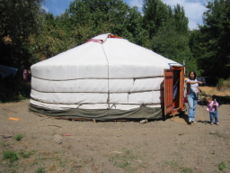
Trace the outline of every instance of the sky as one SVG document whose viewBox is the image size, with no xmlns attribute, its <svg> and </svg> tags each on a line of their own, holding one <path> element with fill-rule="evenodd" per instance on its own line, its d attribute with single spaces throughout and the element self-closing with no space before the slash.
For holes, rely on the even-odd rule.
<svg viewBox="0 0 230 173">
<path fill-rule="evenodd" d="M 203 23 L 202 18 L 203 14 L 206 10 L 205 5 L 206 4 L 208 0 L 162 0 L 164 3 L 173 7 L 177 4 L 179 4 L 184 7 L 185 13 L 189 20 L 189 27 L 191 30 L 196 29 L 198 29 L 198 25 L 202 25 Z M 44 0 L 44 2 L 42 4 L 42 8 L 46 11 L 51 13 L 56 16 L 62 14 L 67 9 L 69 5 L 73 0 Z M 143 4 L 143 0 L 125 0 L 125 1 L 129 6 L 133 7 L 135 6 L 141 11 Z"/>
</svg>

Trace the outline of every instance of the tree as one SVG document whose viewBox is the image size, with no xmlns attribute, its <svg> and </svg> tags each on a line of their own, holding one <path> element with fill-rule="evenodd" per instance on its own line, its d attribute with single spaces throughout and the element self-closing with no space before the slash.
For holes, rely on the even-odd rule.
<svg viewBox="0 0 230 173">
<path fill-rule="evenodd" d="M 200 68 L 203 68 L 204 72 L 203 74 L 209 77 L 214 83 L 218 81 L 219 78 L 228 78 L 230 73 L 230 41 L 229 43 L 230 37 L 230 22 L 229 18 L 230 14 L 230 0 L 215 0 L 211 1 L 207 4 L 207 10 L 204 14 L 204 26 L 200 26 L 200 31 L 201 33 L 199 38 L 201 46 L 203 51 L 201 55 L 199 56 L 198 61 Z"/>
<path fill-rule="evenodd" d="M 169 17 L 171 12 L 171 8 L 163 3 L 161 0 L 144 0 L 143 10 L 144 14 L 143 20 L 144 26 L 144 27 L 147 31 L 150 39 L 154 36 L 160 27 L 167 21 Z"/>
<path fill-rule="evenodd" d="M 182 64 L 185 63 L 187 71 L 193 70 L 197 70 L 196 60 L 192 56 L 189 46 L 189 41 L 188 20 L 185 15 L 183 7 L 179 5 L 175 6 L 174 8 L 170 8 L 170 7 L 164 4 L 159 0 L 145 0 L 144 9 L 144 21 L 145 27 L 148 33 L 149 33 L 150 41 L 149 47 L 158 53 L 166 57 L 174 60 Z"/>
<path fill-rule="evenodd" d="M 131 8 L 121 0 L 76 0 L 71 3 L 70 7 L 65 14 L 72 26 L 73 30 L 72 34 L 76 41 L 76 42 L 81 43 L 90 38 L 96 35 L 103 33 L 112 33 L 139 43 L 142 45 L 143 41 L 139 35 L 143 35 L 144 31 L 142 27 L 142 17 L 140 13 L 135 8 Z"/>
<path fill-rule="evenodd" d="M 183 7 L 181 7 L 181 6 L 177 4 L 173 10 L 173 14 L 172 16 L 174 20 L 175 29 L 176 29 L 178 33 L 184 34 L 188 34 L 188 19 L 185 15 L 185 13 Z"/>
<path fill-rule="evenodd" d="M 199 29 L 198 30 L 194 30 L 190 31 L 189 36 L 189 45 L 192 55 L 193 59 L 197 65 L 198 70 L 197 68 L 196 72 L 197 71 L 199 75 L 203 74 L 204 71 L 202 67 L 200 67 L 198 62 L 200 57 L 201 57 L 206 50 L 205 51 L 203 47 L 202 46 L 201 37 L 201 33 Z"/>
<path fill-rule="evenodd" d="M 122 2 L 124 1 L 118 0 L 76 0 L 71 3 L 71 4 L 69 8 L 66 13 L 69 19 L 73 29 L 73 37 L 74 37 L 76 41 L 81 43 L 90 38 L 98 34 L 112 32 L 110 28 L 113 28 L 113 32 L 117 32 L 114 34 L 120 34 L 120 31 L 123 24 L 122 20 L 120 20 L 122 15 L 123 17 L 128 7 L 127 5 Z"/>
<path fill-rule="evenodd" d="M 72 37 L 71 32 L 71 28 L 67 21 L 65 20 L 65 16 L 55 17 L 51 14 L 47 13 L 41 13 L 40 16 L 41 19 L 40 28 L 39 34 L 34 34 L 30 35 L 29 39 L 30 43 L 30 47 L 33 51 L 33 55 L 37 60 L 41 60 L 49 58 L 72 47 L 74 47 L 76 43 Z"/>
<path fill-rule="evenodd" d="M 39 22 L 38 17 L 40 10 L 40 0 L 0 0 L 0 24 L 1 22 L 0 29 L 0 63 L 3 64 L 20 68 L 23 66 L 29 66 L 31 63 L 31 53 L 29 49 L 28 40 L 29 35 L 38 31 L 39 26 Z"/>
<path fill-rule="evenodd" d="M 29 36 L 34 33 L 38 33 L 39 27 L 40 0 L 0 0 L 0 64 L 10 66 L 16 67 L 18 70 L 18 75 L 14 78 L 7 78 L 1 79 L 0 90 L 0 100 L 5 101 L 13 99 L 17 99 L 20 94 L 28 96 L 28 88 L 22 87 L 21 76 L 22 76 L 21 69 L 28 68 L 35 61 L 33 57 L 32 52 L 29 41 Z"/>
</svg>

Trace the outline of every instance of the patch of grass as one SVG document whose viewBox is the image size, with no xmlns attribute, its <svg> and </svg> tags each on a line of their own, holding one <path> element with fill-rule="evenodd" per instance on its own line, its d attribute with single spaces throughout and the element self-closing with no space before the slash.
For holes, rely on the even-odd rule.
<svg viewBox="0 0 230 173">
<path fill-rule="evenodd" d="M 191 168 L 181 168 L 181 173 L 193 173 L 193 172 Z"/>
<path fill-rule="evenodd" d="M 224 83 L 224 79 L 222 78 L 221 77 L 218 81 L 217 86 L 218 91 L 219 90 L 223 87 Z"/>
<path fill-rule="evenodd" d="M 65 168 L 67 166 L 68 162 L 68 160 L 64 160 L 60 158 L 58 160 L 60 167 Z"/>
<path fill-rule="evenodd" d="M 24 136 L 21 134 L 16 134 L 18 135 L 14 136 L 15 140 L 20 141 L 21 141 Z"/>
<path fill-rule="evenodd" d="M 19 154 L 22 158 L 28 158 L 34 153 L 32 152 L 20 151 Z"/>
<path fill-rule="evenodd" d="M 167 161 L 166 160 L 165 165 L 167 165 L 175 171 L 178 171 L 179 167 L 179 165 L 174 161 Z"/>
<path fill-rule="evenodd" d="M 173 161 L 166 161 L 165 164 L 167 165 L 172 169 L 173 169 L 174 172 L 187 173 L 193 173 L 193 170 L 190 168 L 183 167 L 179 166 L 179 164 L 177 162 Z"/>
<path fill-rule="evenodd" d="M 45 173 L 45 171 L 46 173 L 45 168 L 39 168 L 34 172 L 37 173 Z"/>
<path fill-rule="evenodd" d="M 230 79 L 228 79 L 223 82 L 224 87 L 230 88 Z"/>
<path fill-rule="evenodd" d="M 17 153 L 13 151 L 7 151 L 3 152 L 3 159 L 8 160 L 12 163 L 13 162 L 17 161 L 19 158 Z"/>
<path fill-rule="evenodd" d="M 213 132 L 209 132 L 209 134 L 217 137 L 224 138 L 227 136 L 223 134 L 216 131 Z"/>
<path fill-rule="evenodd" d="M 0 141 L 0 147 L 5 147 L 5 142 L 4 141 Z"/>
<path fill-rule="evenodd" d="M 74 165 L 76 166 L 72 166 L 70 172 L 73 173 L 80 172 L 80 170 L 82 166 L 80 165 Z"/>
<path fill-rule="evenodd" d="M 230 79 L 225 80 L 221 78 L 218 80 L 217 87 L 217 89 L 220 90 L 223 88 L 230 88 Z"/>
<path fill-rule="evenodd" d="M 115 167 L 118 167 L 124 169 L 125 171 L 130 173 L 131 172 L 135 171 L 136 169 L 139 165 L 136 163 L 139 163 L 134 161 L 137 161 L 137 156 L 133 154 L 130 150 L 125 150 L 125 151 L 118 154 L 114 154 L 109 160 Z"/>
<path fill-rule="evenodd" d="M 0 173 L 16 173 L 18 172 L 14 169 L 16 168 L 12 169 L 7 169 L 1 172 L 0 170 Z"/>
<path fill-rule="evenodd" d="M 24 96 L 20 93 L 17 97 L 17 101 L 21 101 L 26 99 L 28 98 Z"/>
<path fill-rule="evenodd" d="M 218 169 L 221 171 L 225 171 L 223 170 L 228 168 L 229 167 L 225 164 L 226 163 L 222 161 L 222 163 L 221 161 L 218 165 Z"/>
<path fill-rule="evenodd" d="M 5 148 L 7 151 L 7 148 L 10 148 L 10 146 L 9 142 L 5 141 L 0 141 L 0 147 Z"/>
<path fill-rule="evenodd" d="M 15 170 L 11 170 L 11 172 L 9 173 L 17 173 L 17 171 Z"/>
</svg>

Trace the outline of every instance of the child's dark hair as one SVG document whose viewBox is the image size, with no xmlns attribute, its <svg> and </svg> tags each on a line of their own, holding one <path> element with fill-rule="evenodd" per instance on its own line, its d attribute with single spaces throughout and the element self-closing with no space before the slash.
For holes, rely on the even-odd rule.
<svg viewBox="0 0 230 173">
<path fill-rule="evenodd" d="M 190 71 L 188 76 L 189 78 L 190 79 L 191 79 L 190 76 L 192 72 L 194 74 L 194 78 L 195 80 L 197 76 L 196 72 L 192 71 Z"/>
</svg>

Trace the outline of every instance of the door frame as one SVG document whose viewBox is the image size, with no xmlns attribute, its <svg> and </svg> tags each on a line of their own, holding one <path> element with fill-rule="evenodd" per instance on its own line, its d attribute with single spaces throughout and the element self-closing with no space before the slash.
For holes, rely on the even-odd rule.
<svg viewBox="0 0 230 173">
<path fill-rule="evenodd" d="M 184 97 L 184 69 L 185 71 L 184 66 L 171 66 L 171 68 L 169 69 L 164 70 L 164 82 L 163 101 L 163 112 L 164 116 L 172 114 L 171 115 L 177 114 L 184 111 L 185 110 Z M 178 95 L 179 93 L 178 99 L 176 104 L 174 100 L 173 102 L 173 79 L 174 75 L 173 74 L 175 70 L 179 71 L 179 90 Z M 176 108 L 175 105 L 178 105 Z"/>
</svg>

